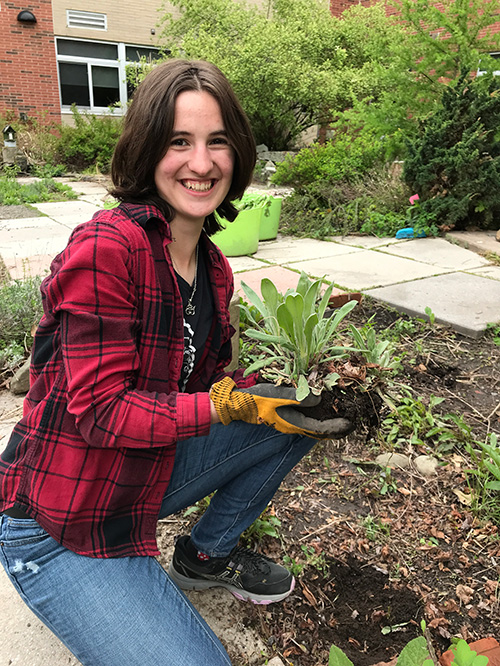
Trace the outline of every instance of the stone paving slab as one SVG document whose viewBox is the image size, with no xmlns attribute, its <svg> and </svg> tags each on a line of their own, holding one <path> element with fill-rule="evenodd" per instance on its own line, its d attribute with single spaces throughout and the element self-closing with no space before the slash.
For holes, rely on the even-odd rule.
<svg viewBox="0 0 500 666">
<path fill-rule="evenodd" d="M 480 276 L 496 280 L 500 280 L 500 266 L 491 265 L 482 268 L 476 269 L 470 271 L 466 271 Z M 500 310 L 500 303 L 499 308 Z"/>
<path fill-rule="evenodd" d="M 488 323 L 500 321 L 500 282 L 468 273 L 456 272 L 425 279 L 369 290 L 368 295 L 412 316 L 422 316 L 426 307 L 430 307 L 438 323 L 449 325 L 457 331 L 473 338 L 481 337 Z"/>
<path fill-rule="evenodd" d="M 90 220 L 94 214 L 100 209 L 100 207 L 84 201 L 76 201 L 54 202 L 46 203 L 32 204 L 40 211 L 54 220 L 72 229 L 79 224 Z"/>
<path fill-rule="evenodd" d="M 288 289 L 296 286 L 300 275 L 296 272 L 280 266 L 273 266 L 269 265 L 259 269 L 234 274 L 235 291 L 242 296 L 245 295 L 241 286 L 241 282 L 244 282 L 260 295 L 261 293 L 260 288 L 261 282 L 263 278 L 269 278 L 275 285 L 278 291 L 284 293 Z"/>
<path fill-rule="evenodd" d="M 290 288 L 295 288 L 299 280 L 300 274 L 296 272 L 280 266 L 268 266 L 261 269 L 234 274 L 235 292 L 244 297 L 244 292 L 241 285 L 242 280 L 259 295 L 261 295 L 261 282 L 263 278 L 269 278 L 274 284 L 279 292 L 284 293 Z M 333 288 L 332 295 L 338 295 L 346 293 L 342 289 Z"/>
<path fill-rule="evenodd" d="M 105 185 L 98 183 L 90 181 L 73 181 L 68 178 L 58 178 L 54 179 L 62 183 L 70 186 L 77 194 L 82 195 L 106 195 L 108 191 Z"/>
<path fill-rule="evenodd" d="M 282 265 L 284 264 L 321 257 L 331 257 L 361 252 L 361 249 L 326 241 L 321 241 L 307 238 L 301 239 L 296 239 L 287 237 L 259 245 L 258 251 L 253 258 L 269 261 L 273 263 Z"/>
<path fill-rule="evenodd" d="M 410 240 L 398 245 L 389 245 L 376 248 L 380 251 L 386 252 L 390 254 L 414 260 L 442 268 L 446 268 L 458 270 L 465 270 L 482 266 L 488 265 L 488 261 L 476 253 L 457 245 L 454 245 L 442 238 L 424 238 L 420 239 Z"/>
<path fill-rule="evenodd" d="M 50 266 L 54 258 L 55 254 L 41 254 L 39 255 L 33 255 L 26 259 L 22 256 L 3 257 L 5 265 L 9 273 L 11 279 L 15 280 L 38 276 L 45 277 L 50 271 Z M 1 251 L 0 256 L 2 256 Z"/>
<path fill-rule="evenodd" d="M 450 269 L 439 268 L 409 259 L 371 250 L 359 250 L 354 254 L 310 260 L 287 264 L 291 268 L 301 270 L 318 277 L 323 277 L 343 288 L 360 291 L 411 280 L 416 280 L 434 275 L 448 272 Z"/>
<path fill-rule="evenodd" d="M 500 256 L 500 242 L 496 241 L 496 231 L 492 230 L 488 230 L 484 231 L 451 231 L 446 234 L 446 238 L 453 242 L 455 242 L 470 250 L 484 254 L 493 253 Z"/>
<path fill-rule="evenodd" d="M 401 240 L 394 237 L 381 238 L 373 236 L 366 236 L 349 235 L 345 236 L 333 236 L 329 238 L 330 241 L 364 249 L 372 249 L 385 246 L 392 244 L 402 244 Z"/>
<path fill-rule="evenodd" d="M 83 195 L 79 197 L 79 201 L 84 201 L 98 207 L 102 209 L 105 201 L 110 199 L 109 195 L 103 194 L 86 194 L 88 195 Z"/>
<path fill-rule="evenodd" d="M 262 268 L 270 265 L 265 262 L 254 259 L 253 256 L 240 256 L 236 257 L 227 257 L 232 270 L 234 275 L 239 272 L 253 270 Z"/>
</svg>

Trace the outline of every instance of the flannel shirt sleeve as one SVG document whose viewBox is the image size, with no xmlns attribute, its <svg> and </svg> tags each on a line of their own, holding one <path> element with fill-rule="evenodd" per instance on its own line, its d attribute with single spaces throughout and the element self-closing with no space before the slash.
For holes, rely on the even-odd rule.
<svg viewBox="0 0 500 666">
<path fill-rule="evenodd" d="M 208 434 L 210 428 L 210 400 L 207 393 L 157 393 L 136 389 L 136 375 L 146 371 L 138 347 L 141 334 L 139 309 L 147 307 L 147 303 L 137 303 L 140 290 L 134 279 L 148 285 L 147 261 L 138 269 L 137 248 L 111 225 L 89 223 L 75 235 L 66 249 L 61 268 L 51 281 L 46 294 L 47 304 L 53 315 L 60 319 L 61 345 L 68 386 L 68 411 L 74 416 L 77 428 L 90 446 L 144 448 L 165 446 L 190 437 Z M 150 339 L 147 344 L 154 345 L 156 340 Z"/>
</svg>

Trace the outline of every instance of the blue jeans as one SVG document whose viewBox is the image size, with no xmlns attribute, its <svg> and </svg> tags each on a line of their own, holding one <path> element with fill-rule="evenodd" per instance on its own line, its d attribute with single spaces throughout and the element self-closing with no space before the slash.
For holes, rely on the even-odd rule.
<svg viewBox="0 0 500 666">
<path fill-rule="evenodd" d="M 0 519 L 0 561 L 23 600 L 85 666 L 200 666 L 227 666 L 231 663 L 221 643 L 196 610 L 153 557 L 132 557 L 103 559 L 91 558 L 76 554 L 57 543 L 34 520 L 13 518 L 3 515 Z M 192 531 L 193 541 L 198 548 L 214 556 L 228 554 L 238 540 L 240 535 L 263 511 L 285 476 L 316 442 L 308 438 L 282 434 L 267 427 L 234 422 L 227 426 L 213 425 L 208 436 L 178 442 L 172 479 L 161 507 L 160 517 L 164 517 L 190 505 L 212 492 L 216 491 L 207 510 Z"/>
</svg>

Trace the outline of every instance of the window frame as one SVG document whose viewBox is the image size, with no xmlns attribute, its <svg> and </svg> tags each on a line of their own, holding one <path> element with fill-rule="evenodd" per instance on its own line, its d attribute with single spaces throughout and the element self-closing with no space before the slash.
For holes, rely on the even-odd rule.
<svg viewBox="0 0 500 666">
<path fill-rule="evenodd" d="M 87 64 L 87 78 L 89 90 L 90 107 L 76 105 L 77 109 L 100 115 L 112 113 L 120 116 L 125 114 L 128 100 L 127 93 L 126 66 L 137 61 L 126 61 L 126 47 L 146 49 L 153 51 L 161 51 L 157 47 L 102 40 L 96 40 L 70 37 L 66 36 L 55 36 L 55 42 L 56 58 L 58 66 L 58 81 L 61 110 L 61 114 L 71 114 L 71 105 L 63 105 L 61 84 L 59 70 L 59 63 L 74 64 Z M 92 66 L 107 67 L 118 70 L 119 94 L 119 100 L 116 107 L 108 107 L 96 106 L 94 102 L 92 72 Z M 82 56 L 60 55 L 58 51 L 58 40 L 81 42 L 92 44 L 109 44 L 117 47 L 117 59 L 93 58 Z"/>
</svg>

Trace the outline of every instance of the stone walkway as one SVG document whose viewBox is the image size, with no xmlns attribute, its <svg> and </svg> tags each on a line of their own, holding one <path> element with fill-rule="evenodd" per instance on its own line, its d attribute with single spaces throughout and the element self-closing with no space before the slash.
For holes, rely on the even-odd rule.
<svg viewBox="0 0 500 666">
<path fill-rule="evenodd" d="M 478 337 L 483 333 L 488 323 L 500 321 L 500 244 L 496 241 L 494 232 L 458 232 L 448 234 L 447 238 L 428 238 L 409 240 L 357 236 L 335 237 L 328 241 L 284 237 L 262 243 L 254 256 L 234 257 L 229 259 L 235 275 L 235 285 L 238 290 L 242 280 L 254 288 L 258 288 L 263 277 L 272 279 L 280 291 L 296 285 L 299 271 L 334 282 L 340 289 L 361 292 L 411 315 L 426 317 L 426 308 L 432 311 L 436 322 L 448 325 L 467 336 Z M 13 278 L 46 273 L 54 255 L 64 247 L 72 229 L 92 216 L 103 204 L 106 194 L 105 186 L 92 182 L 69 182 L 80 198 L 73 202 L 44 203 L 33 206 L 44 216 L 0 221 L 0 254 Z"/>
</svg>

